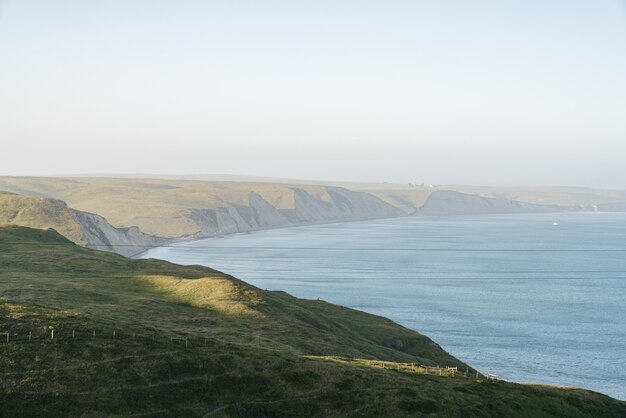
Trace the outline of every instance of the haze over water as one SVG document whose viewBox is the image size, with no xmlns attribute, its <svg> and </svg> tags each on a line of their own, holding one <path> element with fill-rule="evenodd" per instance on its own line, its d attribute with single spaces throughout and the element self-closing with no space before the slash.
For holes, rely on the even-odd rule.
<svg viewBox="0 0 626 418">
<path fill-rule="evenodd" d="M 485 373 L 492 372 L 507 380 L 589 388 L 622 399 L 626 399 L 626 371 L 622 366 L 626 358 L 626 213 L 568 213 L 563 214 L 501 215 L 469 217 L 414 217 L 279 229 L 176 244 L 151 250 L 143 255 L 185 264 L 203 264 L 233 275 L 261 288 L 286 291 L 296 296 L 321 299 L 384 316 L 430 337 L 452 354 Z"/>
</svg>

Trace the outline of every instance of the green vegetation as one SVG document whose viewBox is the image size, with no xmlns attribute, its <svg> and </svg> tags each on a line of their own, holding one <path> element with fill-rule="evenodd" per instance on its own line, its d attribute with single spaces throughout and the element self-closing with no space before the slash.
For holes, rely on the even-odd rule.
<svg viewBox="0 0 626 418">
<path fill-rule="evenodd" d="M 425 366 L 454 366 L 465 371 L 467 366 L 445 352 L 430 339 L 383 318 L 319 301 L 297 299 L 283 292 L 264 291 L 209 268 L 198 266 L 180 266 L 157 260 L 131 260 L 118 255 L 79 248 L 53 230 L 39 230 L 6 225 L 0 232 L 0 416 L 229 416 L 233 417 L 374 416 L 510 416 L 617 417 L 626 415 L 626 404 L 606 396 L 583 390 L 524 385 L 460 376 L 449 377 L 424 374 Z"/>
<path fill-rule="evenodd" d="M 72 212 L 64 202 L 57 200 L 31 196 L 22 196 L 10 193 L 0 191 L 0 225 L 5 224 L 13 224 L 33 227 L 36 228 L 53 228 L 76 243 L 83 244 L 82 237 L 83 233 L 81 228 L 72 215 Z"/>
</svg>

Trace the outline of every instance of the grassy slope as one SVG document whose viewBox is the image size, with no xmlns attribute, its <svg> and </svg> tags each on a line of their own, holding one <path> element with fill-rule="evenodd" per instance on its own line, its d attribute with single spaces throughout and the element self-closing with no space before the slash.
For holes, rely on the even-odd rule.
<svg viewBox="0 0 626 418">
<path fill-rule="evenodd" d="M 83 244 L 83 233 L 81 227 L 74 219 L 71 211 L 64 202 L 56 200 L 30 196 L 23 196 L 2 192 L 0 192 L 0 225 L 7 224 L 12 224 L 32 227 L 37 228 L 53 228 L 72 240 L 77 243 Z"/>
<path fill-rule="evenodd" d="M 400 188 L 394 190 L 384 189 L 369 189 L 363 190 L 375 195 L 385 201 L 410 213 L 421 207 L 433 190 L 451 190 L 469 194 L 475 194 L 488 197 L 504 198 L 528 203 L 544 205 L 554 205 L 570 207 L 582 207 L 589 210 L 591 206 L 604 203 L 626 202 L 626 191 L 618 190 L 601 190 L 584 188 L 564 187 L 518 187 L 514 188 L 453 185 L 445 185 L 432 188 L 426 187 Z"/>
<path fill-rule="evenodd" d="M 501 187 L 488 187 L 456 185 L 441 187 L 451 190 L 455 190 L 464 193 L 485 195 L 491 197 L 501 197 L 513 200 L 517 200 L 529 203 L 547 205 L 576 206 L 587 206 L 604 203 L 622 202 L 626 202 L 626 191 L 622 190 L 606 190 L 577 187 L 517 187 L 513 188 Z"/>
<path fill-rule="evenodd" d="M 157 260 L 132 260 L 75 246 L 55 232 L 3 226 L 0 231 L 0 333 L 11 332 L 12 344 L 0 343 L 0 414 L 31 416 L 99 416 L 144 414 L 152 416 L 426 416 L 433 413 L 439 416 L 626 416 L 626 404 L 592 392 L 477 380 L 469 378 L 431 376 L 374 367 L 370 363 L 352 358 L 389 360 L 395 362 L 465 366 L 427 338 L 382 318 L 322 302 L 296 299 L 284 293 L 263 291 L 216 271 L 200 266 L 180 266 Z M 171 343 L 170 336 L 188 337 L 187 349 L 181 339 Z M 56 332 L 57 340 L 49 340 L 51 327 Z M 35 338 L 29 343 L 28 332 Z"/>
</svg>

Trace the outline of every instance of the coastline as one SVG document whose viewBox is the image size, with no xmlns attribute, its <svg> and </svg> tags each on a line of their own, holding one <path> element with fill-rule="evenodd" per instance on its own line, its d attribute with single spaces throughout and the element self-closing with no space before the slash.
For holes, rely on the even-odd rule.
<svg viewBox="0 0 626 418">
<path fill-rule="evenodd" d="M 416 216 L 424 216 L 426 215 L 410 214 L 404 216 L 384 217 L 358 218 L 350 218 L 333 220 L 313 221 L 293 224 L 274 226 L 261 227 L 245 231 L 238 231 L 219 234 L 195 234 L 169 239 L 140 252 L 129 256 L 129 258 L 138 259 L 146 252 L 159 247 L 173 245 L 181 243 L 199 241 L 207 239 L 218 238 L 236 235 L 245 235 L 257 232 L 302 227 L 321 225 L 341 224 L 345 223 L 362 222 L 378 220 L 404 218 Z"/>
<path fill-rule="evenodd" d="M 430 248 L 444 248 L 436 245 L 429 246 L 427 255 L 401 253 L 403 258 L 417 264 L 409 270 L 393 262 L 399 258 L 385 255 L 374 256 L 380 246 L 359 249 L 351 248 L 341 249 L 342 261 L 331 275 L 323 267 L 332 263 L 337 253 L 324 254 L 298 251 L 296 245 L 281 241 L 280 249 L 292 248 L 296 251 L 282 252 L 277 264 L 266 257 L 275 253 L 274 248 L 259 247 L 259 251 L 253 251 L 249 257 L 227 244 L 208 245 L 205 262 L 191 260 L 181 261 L 166 256 L 169 261 L 186 264 L 205 264 L 222 271 L 226 271 L 259 288 L 284 291 L 301 298 L 318 299 L 383 316 L 426 335 L 475 368 L 501 375 L 504 380 L 515 382 L 532 382 L 539 384 L 585 387 L 620 399 L 625 398 L 621 391 L 597 389 L 603 374 L 590 374 L 594 385 L 569 380 L 573 375 L 565 370 L 577 363 L 565 353 L 540 365 L 532 361 L 536 349 L 547 344 L 556 350 L 567 345 L 560 338 L 572 338 L 580 330 L 583 340 L 594 330 L 584 309 L 577 311 L 580 325 L 575 329 L 566 328 L 555 334 L 549 330 L 563 322 L 561 317 L 550 318 L 553 306 L 558 312 L 563 301 L 551 302 L 550 295 L 566 295 L 568 290 L 580 285 L 591 286 L 587 297 L 591 301 L 596 300 L 602 286 L 614 283 L 611 278 L 617 274 L 597 272 L 593 274 L 587 271 L 588 258 L 613 260 L 607 270 L 619 270 L 619 261 L 609 253 L 597 253 L 603 249 L 600 240 L 588 241 L 587 247 L 572 252 L 565 237 L 579 227 L 585 227 L 588 234 L 601 235 L 626 214 L 621 213 L 571 212 L 560 215 L 558 227 L 552 224 L 553 214 L 501 214 L 496 216 L 438 217 L 406 217 L 390 222 L 389 226 L 419 240 L 413 228 L 405 228 L 411 224 L 427 227 L 426 237 L 433 237 L 433 232 L 454 233 L 458 225 L 465 225 L 476 231 L 495 224 L 490 220 L 501 219 L 500 227 L 512 224 L 511 220 L 519 219 L 527 221 L 517 231 L 527 240 L 520 243 L 516 240 L 497 246 L 504 251 L 493 254 L 489 243 L 482 248 L 465 245 L 453 246 L 453 253 L 447 249 L 442 253 L 433 252 Z M 545 328 L 545 338 L 538 334 L 528 342 L 528 354 L 514 362 L 498 365 L 485 363 L 485 358 L 497 358 L 500 352 L 509 344 L 508 339 L 524 336 L 529 323 L 537 324 L 538 329 Z M 528 272 L 523 274 L 516 269 L 502 279 L 503 269 L 489 272 L 482 260 L 506 260 L 530 254 Z M 471 329 L 494 320 L 490 311 L 501 309 L 538 316 L 526 321 L 504 322 L 491 331 L 488 324 L 482 329 Z M 558 276 L 568 280 L 556 280 L 548 268 L 553 254 L 570 259 L 572 267 Z M 471 249 L 462 259 L 473 260 L 470 265 L 452 263 L 442 272 L 433 266 L 441 265 L 442 257 L 463 252 L 465 248 Z M 533 239 L 535 233 L 547 238 L 559 236 L 559 245 L 549 243 L 531 252 L 523 251 Z M 361 290 L 355 300 L 354 289 L 370 288 L 373 279 L 386 281 L 391 278 L 397 284 L 386 286 L 370 295 Z M 254 248 L 261 239 L 242 232 L 237 239 L 245 239 L 244 243 L 234 243 L 244 248 Z M 345 264 L 352 254 L 360 254 L 356 272 L 347 271 Z M 327 235 L 328 231 L 316 235 L 313 227 L 310 247 L 322 248 L 330 246 L 314 241 Z M 436 322 L 443 312 L 442 318 L 451 314 L 459 324 L 451 328 L 447 320 Z M 407 302 L 418 308 L 413 319 L 402 306 Z M 467 300 L 472 311 L 457 317 L 456 313 Z M 399 251 L 413 251 L 419 245 L 396 245 Z M 453 221 L 455 228 L 441 230 L 438 225 Z M 293 243 L 302 243 L 302 234 L 294 234 Z M 501 308 L 496 301 L 505 299 L 512 302 Z M 414 275 L 421 290 L 411 289 Z M 503 334 L 482 335 L 499 329 L 507 331 Z M 543 267 L 535 264 L 536 257 L 549 264 Z M 447 290 L 444 300 L 440 299 L 441 285 Z M 533 369 L 544 367 L 542 372 L 532 377 Z M 526 289 L 532 297 L 523 303 L 524 293 Z M 592 360 L 597 370 L 604 370 L 602 365 Z M 388 230 L 386 223 L 378 226 L 381 231 Z M 467 281 L 457 278 L 461 273 L 468 276 Z M 510 313 L 494 314 L 498 317 L 507 318 Z M 509 347 L 514 353 L 519 351 L 519 345 Z M 435 286 L 430 279 L 440 281 L 440 286 Z M 316 225 L 295 225 L 295 229 Z M 371 277 L 361 284 L 359 277 Z M 234 262 L 237 269 L 225 267 Z M 351 279 L 346 281 L 337 280 L 338 276 Z M 381 245 L 392 245 L 385 238 Z M 525 308 L 532 305 L 536 307 L 531 312 Z M 518 323 L 525 326 L 515 332 Z M 480 282 L 490 287 L 486 292 Z M 469 317 L 474 318 L 467 324 L 463 322 Z M 542 248 L 549 250 L 544 258 Z M 525 233 L 533 227 L 533 235 Z M 281 273 L 281 265 L 289 267 Z M 375 252 L 363 255 L 362 250 Z M 471 222 L 483 218 L 486 222 Z M 517 290 L 511 295 L 511 285 Z M 607 374 L 610 383 L 615 378 Z M 448 235 L 443 242 L 451 242 Z M 299 257 L 306 261 L 300 265 Z M 484 306 L 494 307 L 485 311 Z M 294 269 L 300 272 L 294 277 Z M 316 276 L 324 285 L 316 282 Z M 475 237 L 483 234 L 469 234 Z M 589 224 L 590 219 L 598 220 Z M 614 248 L 622 248 L 615 243 Z M 543 309 L 549 310 L 540 315 Z"/>
</svg>

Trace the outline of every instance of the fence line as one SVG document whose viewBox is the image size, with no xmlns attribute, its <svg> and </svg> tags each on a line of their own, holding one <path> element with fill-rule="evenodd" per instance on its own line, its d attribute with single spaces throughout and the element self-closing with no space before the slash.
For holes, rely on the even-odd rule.
<svg viewBox="0 0 626 418">
<path fill-rule="evenodd" d="M 47 341 L 48 342 L 80 340 L 101 340 L 118 341 L 139 340 L 155 342 L 168 342 L 172 344 L 184 345 L 189 348 L 192 344 L 196 346 L 206 346 L 211 338 L 207 337 L 193 337 L 177 334 L 154 332 L 147 332 L 139 333 L 135 331 L 129 332 L 121 332 L 118 330 L 99 330 L 96 328 L 82 329 L 75 328 L 66 330 L 51 329 L 43 332 L 41 331 L 23 330 L 18 332 L 14 331 L 10 332 L 0 332 L 0 345 Z"/>
<path fill-rule="evenodd" d="M 466 367 L 465 370 L 459 370 L 457 365 L 453 367 L 445 366 L 439 366 L 425 365 L 417 363 L 403 363 L 388 361 L 352 358 L 339 356 L 304 356 L 309 358 L 334 361 L 342 363 L 361 365 L 365 365 L 369 367 L 374 367 L 388 370 L 440 376 L 444 377 L 481 378 L 486 377 L 476 371 L 470 373 L 469 367 Z M 496 377 L 491 379 L 498 379 L 497 375 Z"/>
<path fill-rule="evenodd" d="M 32 343 L 37 342 L 54 343 L 58 341 L 80 341 L 103 340 L 122 343 L 124 341 L 143 341 L 163 345 L 175 345 L 181 348 L 200 348 L 215 344 L 229 346 L 234 345 L 227 341 L 221 340 L 213 336 L 209 337 L 205 336 L 200 337 L 177 334 L 151 332 L 139 333 L 135 331 L 118 334 L 118 330 L 104 330 L 98 333 L 96 328 L 92 328 L 80 330 L 76 328 L 61 330 L 47 329 L 43 332 L 34 332 L 30 330 L 23 330 L 19 332 L 0 332 L 0 345 Z M 459 377 L 476 378 L 485 377 L 492 380 L 499 380 L 499 375 L 489 373 L 483 376 L 479 372 L 469 373 L 469 367 L 464 371 L 459 371 L 457 366 L 453 367 L 428 366 L 417 363 L 403 363 L 380 360 L 357 359 L 338 356 L 304 356 L 310 358 L 323 359 L 362 364 L 378 368 L 423 374 L 451 377 Z M 258 347 L 258 336 L 253 336 L 249 344 Z"/>
</svg>

